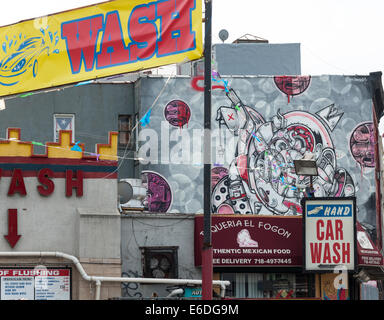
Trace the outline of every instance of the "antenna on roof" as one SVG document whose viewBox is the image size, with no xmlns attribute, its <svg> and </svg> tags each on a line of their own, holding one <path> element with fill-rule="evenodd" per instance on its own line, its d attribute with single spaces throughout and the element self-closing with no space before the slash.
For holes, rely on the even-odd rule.
<svg viewBox="0 0 384 320">
<path fill-rule="evenodd" d="M 219 35 L 218 33 L 220 39 L 221 39 L 224 44 L 225 40 L 227 40 L 229 35 L 228 31 L 226 29 L 222 29 L 221 31 L 220 29 Z"/>
<path fill-rule="evenodd" d="M 235 43 L 268 43 L 268 40 L 260 37 L 249 34 L 244 34 L 244 35 L 232 42 Z"/>
</svg>

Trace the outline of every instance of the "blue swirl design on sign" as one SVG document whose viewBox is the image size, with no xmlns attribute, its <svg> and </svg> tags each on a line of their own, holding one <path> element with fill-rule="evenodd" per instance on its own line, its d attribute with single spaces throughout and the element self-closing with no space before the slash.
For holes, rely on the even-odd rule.
<svg viewBox="0 0 384 320">
<path fill-rule="evenodd" d="M 40 28 L 41 35 L 27 38 L 20 33 L 18 37 L 8 38 L 8 35 L 0 47 L 6 56 L 0 57 L 0 85 L 7 86 L 11 86 L 15 85 L 27 77 L 31 77 L 36 78 L 38 70 L 38 59 L 44 52 L 48 57 L 50 53 L 58 54 L 59 50 L 55 48 L 59 40 L 57 32 L 53 33 L 47 30 L 48 28 Z"/>
</svg>

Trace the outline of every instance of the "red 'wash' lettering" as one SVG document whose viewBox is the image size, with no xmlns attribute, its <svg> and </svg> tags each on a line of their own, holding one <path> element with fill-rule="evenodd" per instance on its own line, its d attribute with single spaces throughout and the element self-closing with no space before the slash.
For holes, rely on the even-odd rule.
<svg viewBox="0 0 384 320">
<path fill-rule="evenodd" d="M 71 62 L 72 73 L 76 73 L 80 72 L 82 60 L 84 60 L 86 70 L 89 71 L 93 69 L 96 52 L 96 44 L 99 31 L 102 29 L 102 22 L 103 18 L 101 14 L 97 16 L 88 18 L 81 20 L 70 21 L 62 24 L 62 38 L 66 40 L 67 50 L 70 62 Z"/>
<path fill-rule="evenodd" d="M 159 56 L 171 54 L 195 48 L 195 36 L 193 32 L 191 32 L 191 20 L 192 22 L 191 11 L 195 5 L 195 0 L 170 0 L 168 1 L 160 2 L 157 6 L 158 14 L 161 18 L 161 38 L 158 42 L 158 54 Z"/>
<path fill-rule="evenodd" d="M 124 44 L 119 15 L 118 12 L 112 12 L 107 14 L 106 19 L 104 32 L 102 40 L 101 48 L 101 52 L 98 56 L 97 61 L 97 66 L 101 68 L 119 64 L 125 63 L 129 61 L 129 50 L 125 48 Z"/>
<path fill-rule="evenodd" d="M 152 4 L 147 6 L 136 7 L 132 12 L 128 24 L 128 28 L 130 36 L 133 42 L 130 46 L 130 61 L 135 61 L 139 59 L 146 59 L 150 57 L 155 53 L 156 47 L 156 41 L 153 40 L 157 38 L 157 29 L 155 24 L 156 16 L 156 4 Z"/>
<path fill-rule="evenodd" d="M 11 181 L 8 192 L 8 196 L 11 196 L 15 194 L 16 193 L 18 193 L 23 196 L 27 194 L 23 178 L 21 169 L 14 169 L 12 175 Z"/>
<path fill-rule="evenodd" d="M 333 258 L 333 263 L 339 263 L 341 259 L 340 256 L 339 249 L 340 251 L 340 243 L 337 243 L 337 242 L 333 244 L 333 249 L 335 256 Z"/>
<path fill-rule="evenodd" d="M 343 263 L 350 263 L 351 252 L 350 247 L 350 243 L 343 243 L 342 246 L 342 259 Z"/>
<path fill-rule="evenodd" d="M 321 257 L 322 243 L 310 243 L 310 249 L 311 253 L 312 263 L 320 263 L 321 261 Z"/>
<path fill-rule="evenodd" d="M 76 171 L 76 179 L 73 178 L 73 171 L 71 170 L 66 170 L 66 196 L 68 197 L 72 196 L 72 189 L 75 188 L 76 190 L 76 196 L 78 197 L 83 196 L 83 171 L 79 170 Z"/>
<path fill-rule="evenodd" d="M 42 168 L 38 173 L 38 180 L 42 185 L 37 186 L 38 191 L 41 195 L 46 196 L 50 195 L 54 190 L 54 185 L 53 181 L 49 179 L 49 177 L 53 177 L 54 173 L 51 169 L 47 168 Z M 41 186 L 44 185 L 45 187 Z"/>
<path fill-rule="evenodd" d="M 331 255 L 329 243 L 328 242 L 324 244 L 323 263 L 331 263 Z"/>
</svg>

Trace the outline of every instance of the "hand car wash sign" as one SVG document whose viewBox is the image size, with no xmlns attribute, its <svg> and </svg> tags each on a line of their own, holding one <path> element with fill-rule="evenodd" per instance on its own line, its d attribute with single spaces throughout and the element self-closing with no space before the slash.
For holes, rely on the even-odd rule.
<svg viewBox="0 0 384 320">
<path fill-rule="evenodd" d="M 305 269 L 309 271 L 333 271 L 335 267 L 341 265 L 348 270 L 355 271 L 356 261 L 356 231 L 355 198 L 320 198 L 304 199 L 302 203 L 304 211 L 304 261 Z"/>
</svg>

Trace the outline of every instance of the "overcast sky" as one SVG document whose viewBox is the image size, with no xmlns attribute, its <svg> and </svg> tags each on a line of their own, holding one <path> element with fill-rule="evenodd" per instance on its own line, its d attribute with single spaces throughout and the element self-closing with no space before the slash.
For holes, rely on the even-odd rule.
<svg viewBox="0 0 384 320">
<path fill-rule="evenodd" d="M 384 0 L 267 0 L 263 1 L 249 0 L 212 0 L 213 6 L 212 28 L 213 32 L 213 43 L 221 42 L 218 36 L 220 29 L 226 29 L 229 33 L 229 37 L 225 42 L 231 42 L 247 33 L 266 39 L 271 43 L 301 43 L 302 74 L 316 75 L 321 74 L 356 74 L 363 75 L 384 70 L 384 42 L 382 38 L 384 22 L 382 16 L 384 12 Z M 17 0 L 3 1 L 0 13 L 0 25 L 5 25 L 28 19 L 102 2 L 95 0 L 67 0 L 63 1 L 47 0 Z"/>
</svg>

